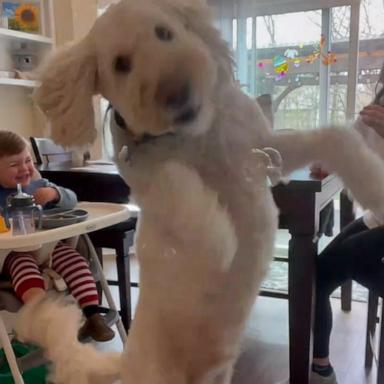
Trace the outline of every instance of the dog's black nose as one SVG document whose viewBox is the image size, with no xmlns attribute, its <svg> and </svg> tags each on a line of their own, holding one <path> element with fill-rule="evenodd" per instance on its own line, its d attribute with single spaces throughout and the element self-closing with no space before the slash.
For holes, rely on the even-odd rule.
<svg viewBox="0 0 384 384">
<path fill-rule="evenodd" d="M 165 100 L 165 106 L 171 108 L 175 109 L 179 109 L 185 106 L 188 102 L 190 98 L 190 89 L 188 85 L 183 85 L 181 88 L 172 93 L 172 92 L 168 95 L 167 96 Z"/>
<path fill-rule="evenodd" d="M 156 97 L 159 103 L 165 107 L 169 109 L 177 110 L 181 109 L 187 105 L 190 100 L 191 96 L 191 90 L 188 84 L 176 85 L 171 83 L 167 83 L 169 84 L 164 84 L 159 87 Z"/>
</svg>

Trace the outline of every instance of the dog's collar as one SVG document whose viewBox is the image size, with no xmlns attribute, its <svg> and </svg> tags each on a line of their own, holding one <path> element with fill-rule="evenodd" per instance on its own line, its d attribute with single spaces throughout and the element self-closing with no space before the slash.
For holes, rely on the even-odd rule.
<svg viewBox="0 0 384 384">
<path fill-rule="evenodd" d="M 118 126 L 123 129 L 127 129 L 128 127 L 125 121 L 118 111 L 112 106 L 110 107 L 112 108 L 115 121 Z"/>
<path fill-rule="evenodd" d="M 155 140 L 162 137 L 169 136 L 173 136 L 176 134 L 173 132 L 168 132 L 164 134 L 156 136 L 157 135 L 152 135 L 147 133 L 143 134 L 139 139 L 135 139 L 134 141 L 136 145 L 147 143 Z M 110 108 L 112 109 L 114 118 L 116 123 L 119 127 L 120 128 L 129 131 L 129 128 L 124 119 L 118 111 L 110 104 Z"/>
</svg>

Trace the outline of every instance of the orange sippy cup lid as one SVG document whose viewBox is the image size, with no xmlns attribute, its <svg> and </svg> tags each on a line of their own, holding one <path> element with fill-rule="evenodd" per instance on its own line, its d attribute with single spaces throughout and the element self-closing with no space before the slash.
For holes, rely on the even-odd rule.
<svg viewBox="0 0 384 384">
<path fill-rule="evenodd" d="M 4 217 L 0 215 L 0 233 L 4 233 L 9 231 L 9 228 L 7 228 Z"/>
</svg>

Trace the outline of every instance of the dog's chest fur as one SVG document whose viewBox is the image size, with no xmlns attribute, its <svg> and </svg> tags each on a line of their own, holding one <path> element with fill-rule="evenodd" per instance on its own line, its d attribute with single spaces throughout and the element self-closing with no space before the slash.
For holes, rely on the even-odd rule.
<svg viewBox="0 0 384 384">
<path fill-rule="evenodd" d="M 261 147 L 255 139 L 254 132 L 245 135 L 250 128 L 242 126 L 241 122 L 220 116 L 214 120 L 213 124 L 206 134 L 196 137 L 186 133 L 164 136 L 143 144 L 134 144 L 123 131 L 112 121 L 115 152 L 119 153 L 123 145 L 128 145 L 128 159 L 116 159 L 121 174 L 132 189 L 133 195 L 139 203 L 141 197 L 150 183 L 153 175 L 166 161 L 175 160 L 197 170 L 206 185 L 217 193 L 219 201 L 229 212 L 235 222 L 235 226 L 245 224 L 250 225 L 257 220 L 257 210 L 269 200 L 270 193 L 266 177 L 266 169 L 253 154 L 253 150 Z M 242 135 L 237 134 L 238 130 L 242 130 Z"/>
</svg>

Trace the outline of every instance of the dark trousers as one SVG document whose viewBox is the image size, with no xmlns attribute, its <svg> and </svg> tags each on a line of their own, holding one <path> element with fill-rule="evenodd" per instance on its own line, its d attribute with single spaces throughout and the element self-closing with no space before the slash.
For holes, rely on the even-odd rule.
<svg viewBox="0 0 384 384">
<path fill-rule="evenodd" d="M 321 358 L 329 356 L 329 347 L 330 335 L 332 327 L 332 313 L 330 301 L 330 296 L 333 291 L 349 279 L 352 279 L 369 289 L 373 289 L 379 296 L 384 296 L 384 226 L 372 229 L 368 229 L 361 218 L 353 222 L 342 230 L 340 234 L 329 244 L 319 256 L 317 264 L 317 287 L 315 314 L 314 357 Z"/>
</svg>

